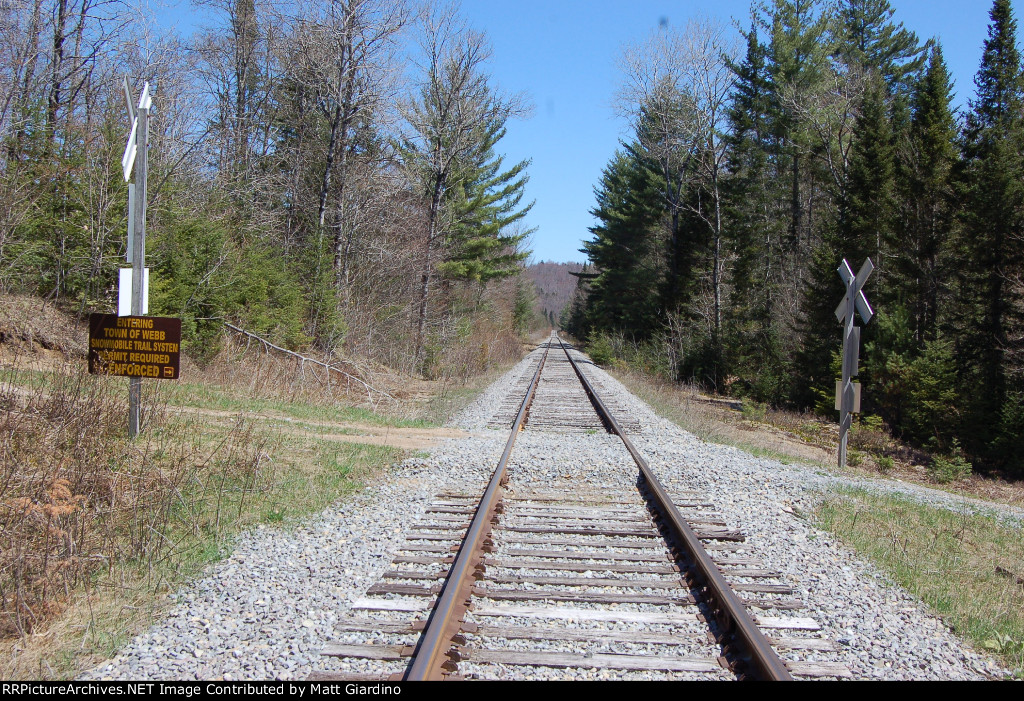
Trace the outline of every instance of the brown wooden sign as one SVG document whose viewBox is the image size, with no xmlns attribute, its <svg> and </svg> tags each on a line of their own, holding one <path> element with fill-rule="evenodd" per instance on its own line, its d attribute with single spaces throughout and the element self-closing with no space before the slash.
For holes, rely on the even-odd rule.
<svg viewBox="0 0 1024 701">
<path fill-rule="evenodd" d="M 122 316 L 92 313 L 89 322 L 89 373 L 156 379 L 175 379 L 179 378 L 180 362 L 181 319 L 139 316 Z"/>
</svg>

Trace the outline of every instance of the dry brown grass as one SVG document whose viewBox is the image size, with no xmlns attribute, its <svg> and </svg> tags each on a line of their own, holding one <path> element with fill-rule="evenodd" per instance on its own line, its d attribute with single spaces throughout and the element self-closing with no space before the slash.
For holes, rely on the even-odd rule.
<svg viewBox="0 0 1024 701">
<path fill-rule="evenodd" d="M 33 359 L 58 357 L 62 359 L 72 357 L 84 358 L 87 350 L 87 330 L 84 324 L 70 323 L 69 316 L 51 304 L 47 304 L 38 298 L 20 295 L 0 294 L 0 361 L 19 355 L 22 362 L 27 362 Z"/>
<path fill-rule="evenodd" d="M 741 411 L 728 407 L 736 401 L 707 397 L 690 387 L 681 386 L 625 369 L 613 369 L 615 376 L 662 415 L 705 440 L 736 446 L 754 454 L 772 457 L 785 461 L 794 460 L 806 462 L 828 469 L 836 469 L 838 442 L 838 426 L 815 415 L 776 410 L 760 405 L 746 403 Z M 937 485 L 927 466 L 932 456 L 892 438 L 882 427 L 859 422 L 852 430 L 847 471 L 867 477 L 884 477 L 916 483 L 986 500 L 1017 506 L 1024 505 L 1024 484 L 975 474 L 951 484 Z"/>
<path fill-rule="evenodd" d="M 706 396 L 692 387 L 682 386 L 625 369 L 613 369 L 613 374 L 631 390 L 654 408 L 658 413 L 706 441 L 734 445 L 755 454 L 773 457 L 786 461 L 795 460 L 817 464 L 824 464 L 833 458 L 826 448 L 804 440 L 799 430 L 817 422 L 813 418 L 792 413 L 785 415 L 763 407 L 750 411 L 738 411 L 739 402 Z"/>
<path fill-rule="evenodd" d="M 432 405 L 438 397 L 478 384 L 481 377 L 492 377 L 495 370 L 505 370 L 519 360 L 524 353 L 520 339 L 497 328 L 494 337 L 478 330 L 465 338 L 456 340 L 429 360 L 429 377 L 410 375 L 367 359 L 354 358 L 337 353 L 324 357 L 311 354 L 313 358 L 343 370 L 351 379 L 270 349 L 256 341 L 227 333 L 221 351 L 202 369 L 190 364 L 182 370 L 185 383 L 223 388 L 234 397 L 245 397 L 252 400 L 299 402 L 306 405 L 328 407 L 340 405 L 361 407 L 382 415 L 397 418 L 421 417 L 428 421 L 442 418 Z"/>
<path fill-rule="evenodd" d="M 208 510 L 210 500 L 216 500 L 214 529 L 220 531 L 221 507 L 229 502 L 242 509 L 247 496 L 262 489 L 274 469 L 266 459 L 266 442 L 245 421 L 238 421 L 211 446 L 199 423 L 171 414 L 157 402 L 149 401 L 144 438 L 131 444 L 125 436 L 127 410 L 122 383 L 83 374 L 76 364 L 67 364 L 50 373 L 31 391 L 17 386 L 17 366 L 7 368 L 0 403 L 0 636 L 28 636 L 61 612 L 82 585 L 126 562 L 148 570 L 174 556 L 181 529 L 195 531 L 200 527 L 189 516 Z M 229 488 L 233 498 L 224 498 Z"/>
<path fill-rule="evenodd" d="M 144 431 L 134 443 L 126 439 L 126 384 L 123 379 L 88 376 L 79 360 L 42 372 L 9 365 L 0 371 L 0 648 L 8 653 L 0 662 L 1 678 L 60 678 L 71 676 L 113 652 L 160 608 L 161 596 L 225 552 L 233 535 L 258 523 L 276 523 L 314 512 L 378 476 L 403 453 L 390 447 L 345 444 L 313 431 L 296 431 L 294 421 L 281 426 L 248 410 L 211 412 L 189 406 L 204 399 L 190 394 L 203 385 L 144 384 Z M 344 409 L 279 402 L 288 413 L 313 416 Z M 222 401 L 231 392 L 214 388 L 207 400 Z M 388 420 L 366 412 L 358 415 L 383 423 Z"/>
</svg>

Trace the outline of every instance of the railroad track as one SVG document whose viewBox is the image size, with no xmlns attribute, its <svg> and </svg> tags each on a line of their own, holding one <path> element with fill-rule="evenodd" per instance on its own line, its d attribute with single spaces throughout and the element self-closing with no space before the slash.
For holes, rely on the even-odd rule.
<svg viewBox="0 0 1024 701">
<path fill-rule="evenodd" d="M 552 335 L 490 424 L 510 431 L 500 462 L 484 490 L 450 490 L 437 495 L 408 532 L 389 569 L 337 623 L 338 639 L 325 647 L 322 654 L 339 659 L 337 671 L 315 673 L 312 679 L 344 681 L 551 678 L 551 671 L 592 670 L 602 678 L 709 679 L 823 677 L 849 676 L 845 666 L 814 661 L 816 654 L 834 649 L 813 619 L 801 615 L 802 604 L 784 576 L 747 552 L 744 534 L 726 522 L 699 493 L 667 491 L 628 436 L 641 430 L 624 405 L 605 403 L 610 394 L 588 377 L 584 357 Z M 602 479 L 565 483 L 533 476 L 535 465 L 512 458 L 519 434 L 541 431 L 588 433 L 597 441 L 621 440 L 616 465 Z"/>
</svg>

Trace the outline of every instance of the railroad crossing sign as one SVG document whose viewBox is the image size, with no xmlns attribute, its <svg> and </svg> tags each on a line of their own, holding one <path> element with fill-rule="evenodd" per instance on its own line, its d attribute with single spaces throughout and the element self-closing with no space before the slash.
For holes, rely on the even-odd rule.
<svg viewBox="0 0 1024 701">
<path fill-rule="evenodd" d="M 859 374 L 859 360 L 860 328 L 855 325 L 855 316 L 858 312 L 866 325 L 875 315 L 862 289 L 875 267 L 869 257 L 855 277 L 847 261 L 843 259 L 837 271 L 846 286 L 846 293 L 835 312 L 838 321 L 844 325 L 842 360 L 842 380 L 837 384 L 836 401 L 836 409 L 840 411 L 840 441 L 838 461 L 840 469 L 846 465 L 849 429 L 852 425 L 852 414 L 860 411 L 860 383 L 855 383 L 851 380 Z"/>
<path fill-rule="evenodd" d="M 118 316 L 122 318 L 141 317 L 146 313 L 146 297 L 148 278 L 145 267 L 145 249 L 149 116 L 152 105 L 149 82 L 145 83 L 137 108 L 135 107 L 127 77 L 123 84 L 131 126 L 129 136 L 122 159 L 123 174 L 126 182 L 130 182 L 134 169 L 134 183 L 129 183 L 129 220 L 126 259 L 133 266 L 130 270 L 130 295 L 124 290 L 124 297 L 130 297 L 129 304 L 119 304 Z M 136 438 L 140 428 L 142 371 L 135 373 L 126 372 L 129 376 L 129 438 Z M 107 360 L 112 363 L 118 361 L 111 355 Z M 121 275 L 127 280 L 129 270 Z"/>
<path fill-rule="evenodd" d="M 857 310 L 866 324 L 870 321 L 874 313 L 867 299 L 862 290 L 863 285 L 874 270 L 873 262 L 868 258 L 862 266 L 859 272 L 855 277 L 847 261 L 843 259 L 837 271 L 847 287 L 847 292 L 837 308 L 835 313 L 838 321 L 852 323 L 852 308 L 848 308 L 851 297 Z"/>
<path fill-rule="evenodd" d="M 129 86 L 125 78 L 125 90 L 128 101 L 129 116 L 132 123 L 129 137 L 121 160 L 125 182 L 130 182 L 133 167 L 138 151 L 138 137 L 139 117 L 137 112 L 133 109 Z M 139 109 L 148 112 L 152 105 L 152 99 L 149 93 L 149 83 L 146 81 L 139 104 Z"/>
</svg>

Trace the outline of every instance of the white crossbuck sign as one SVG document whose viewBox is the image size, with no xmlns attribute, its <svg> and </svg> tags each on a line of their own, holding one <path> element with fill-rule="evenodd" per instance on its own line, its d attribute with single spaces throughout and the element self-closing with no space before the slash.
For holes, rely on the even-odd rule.
<svg viewBox="0 0 1024 701">
<path fill-rule="evenodd" d="M 137 141 L 138 119 L 133 110 L 131 130 L 121 162 L 125 181 L 130 182 L 132 170 L 137 154 Z M 146 81 L 139 104 L 139 108 L 149 110 L 152 104 L 149 88 L 149 83 Z M 129 101 L 129 109 L 132 103 Z"/>
<path fill-rule="evenodd" d="M 838 463 L 840 467 L 845 467 L 848 441 L 848 432 L 852 424 L 852 414 L 860 411 L 860 385 L 852 381 L 859 373 L 859 360 L 860 328 L 855 325 L 855 314 L 859 313 L 865 324 L 870 321 L 874 313 L 863 291 L 863 286 L 875 268 L 869 257 L 855 277 L 848 262 L 844 259 L 837 270 L 846 287 L 846 293 L 835 312 L 838 321 L 844 325 L 842 360 L 842 379 L 837 388 L 836 407 L 840 412 L 840 442 Z"/>
<path fill-rule="evenodd" d="M 874 313 L 862 289 L 875 267 L 869 257 L 862 266 L 858 274 L 854 276 L 852 269 L 844 258 L 837 271 L 847 287 L 847 292 L 837 308 L 835 313 L 838 321 L 842 324 L 845 320 L 852 324 L 852 319 L 847 320 L 849 300 L 852 295 L 856 310 L 861 316 L 865 323 L 869 323 Z"/>
</svg>

